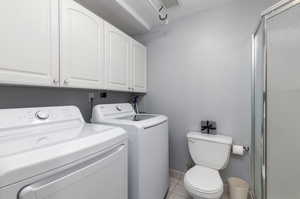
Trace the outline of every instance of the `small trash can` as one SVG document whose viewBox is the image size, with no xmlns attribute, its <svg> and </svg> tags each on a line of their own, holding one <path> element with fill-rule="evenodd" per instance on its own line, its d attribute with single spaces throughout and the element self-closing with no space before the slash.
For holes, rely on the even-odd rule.
<svg viewBox="0 0 300 199">
<path fill-rule="evenodd" d="M 234 177 L 230 177 L 229 179 L 228 177 L 229 191 L 230 195 L 230 199 L 247 199 L 248 197 L 249 188 L 249 184 L 245 181 L 239 178 Z"/>
</svg>

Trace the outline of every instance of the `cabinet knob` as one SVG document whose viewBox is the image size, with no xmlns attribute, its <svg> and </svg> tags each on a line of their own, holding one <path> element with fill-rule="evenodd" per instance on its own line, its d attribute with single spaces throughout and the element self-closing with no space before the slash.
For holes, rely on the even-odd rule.
<svg viewBox="0 0 300 199">
<path fill-rule="evenodd" d="M 69 83 L 69 82 L 66 78 L 63 83 L 65 84 L 65 85 Z"/>
</svg>

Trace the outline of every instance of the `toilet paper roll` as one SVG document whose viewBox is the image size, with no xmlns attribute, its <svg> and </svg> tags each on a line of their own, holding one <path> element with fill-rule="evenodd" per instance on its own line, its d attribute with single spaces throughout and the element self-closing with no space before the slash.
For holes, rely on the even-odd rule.
<svg viewBox="0 0 300 199">
<path fill-rule="evenodd" d="M 244 146 L 238 145 L 233 145 L 232 149 L 232 153 L 236 155 L 240 155 L 240 156 L 244 155 Z"/>
</svg>

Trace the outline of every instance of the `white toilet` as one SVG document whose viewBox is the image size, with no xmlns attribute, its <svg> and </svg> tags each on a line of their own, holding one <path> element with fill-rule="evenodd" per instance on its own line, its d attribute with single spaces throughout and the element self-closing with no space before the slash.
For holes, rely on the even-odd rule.
<svg viewBox="0 0 300 199">
<path fill-rule="evenodd" d="M 218 199 L 222 196 L 223 192 L 223 183 L 218 170 L 224 169 L 229 161 L 230 154 L 231 152 L 232 138 L 230 137 L 219 135 L 202 134 L 198 132 L 191 132 L 187 134 L 189 151 L 193 160 L 196 165 L 194 167 L 187 171 L 184 177 L 184 185 L 186 189 L 189 193 L 194 199 Z"/>
</svg>

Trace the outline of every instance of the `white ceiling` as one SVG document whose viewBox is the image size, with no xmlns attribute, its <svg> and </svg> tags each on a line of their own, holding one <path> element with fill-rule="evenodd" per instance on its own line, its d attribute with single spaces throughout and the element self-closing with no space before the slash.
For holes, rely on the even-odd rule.
<svg viewBox="0 0 300 199">
<path fill-rule="evenodd" d="M 206 10 L 223 5 L 232 1 L 235 1 L 233 0 L 177 0 L 179 4 L 179 6 L 169 8 L 169 15 L 170 21 L 174 20 L 178 18 L 186 16 L 202 10 Z M 165 1 L 175 1 L 173 0 L 162 0 Z"/>
<path fill-rule="evenodd" d="M 107 21 L 114 25 L 128 34 L 132 35 L 145 33 L 151 30 L 152 27 L 160 24 L 157 14 L 151 5 L 148 0 L 77 0 L 77 1 L 103 18 Z M 173 6 L 173 7 L 169 8 L 169 21 L 171 21 L 194 13 L 199 11 L 204 10 L 210 9 L 230 2 L 235 0 L 152 0 L 155 4 L 163 2 L 168 6 Z M 175 7 L 174 6 L 178 1 L 179 5 Z"/>
<path fill-rule="evenodd" d="M 131 9 L 131 11 L 127 10 L 115 0 L 75 0 L 77 1 L 98 15 L 118 28 L 131 35 L 134 34 L 143 33 L 149 31 L 150 27 L 149 28 L 144 24 L 146 21 L 150 21 L 147 16 L 153 16 L 152 10 L 148 8 L 145 9 L 138 3 L 142 0 L 135 0 L 138 4 L 132 5 L 126 9 Z M 143 17 L 138 17 L 136 16 L 139 10 L 143 10 Z M 141 1 L 147 1 L 143 0 Z"/>
<path fill-rule="evenodd" d="M 174 6 L 177 6 L 179 4 L 178 0 L 162 0 L 163 4 L 168 8 L 170 8 Z"/>
</svg>

